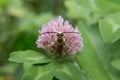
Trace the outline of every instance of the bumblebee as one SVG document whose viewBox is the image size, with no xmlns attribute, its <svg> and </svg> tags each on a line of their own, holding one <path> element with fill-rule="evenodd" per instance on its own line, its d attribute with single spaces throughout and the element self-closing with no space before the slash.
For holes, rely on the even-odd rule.
<svg viewBox="0 0 120 80">
<path fill-rule="evenodd" d="M 69 47 L 66 43 L 67 39 L 66 38 L 65 33 L 74 33 L 79 34 L 79 32 L 43 32 L 45 33 L 41 33 L 41 35 L 46 34 L 55 33 L 56 35 L 54 39 L 54 42 L 56 43 L 49 45 L 51 52 L 55 53 L 55 55 L 61 57 L 59 56 L 64 56 L 66 51 L 70 48 Z"/>
</svg>

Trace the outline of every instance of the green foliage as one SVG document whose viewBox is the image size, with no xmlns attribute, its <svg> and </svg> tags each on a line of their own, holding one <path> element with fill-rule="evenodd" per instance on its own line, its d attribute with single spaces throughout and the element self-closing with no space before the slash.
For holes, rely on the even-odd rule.
<svg viewBox="0 0 120 80">
<path fill-rule="evenodd" d="M 44 55 L 34 51 L 28 50 L 26 51 L 17 51 L 10 54 L 10 56 L 9 61 L 13 62 L 22 63 L 26 63 L 35 64 L 42 63 L 46 63 L 50 62 L 50 59 L 45 56 Z"/>
<path fill-rule="evenodd" d="M 68 1 L 70 0 L 66 0 L 65 2 L 65 6 L 66 6 L 68 10 L 67 14 L 69 17 L 77 19 L 82 18 L 87 18 L 87 11 L 81 6 L 76 2 L 72 0 Z M 72 15 L 72 16 L 71 17 L 71 15 Z"/>
<path fill-rule="evenodd" d="M 55 61 L 51 63 L 51 71 L 54 76 L 61 80 L 83 80 L 80 68 L 77 63 L 73 61 L 63 60 L 64 61 L 56 62 Z M 79 75 L 78 76 L 78 74 L 79 74 Z"/>
<path fill-rule="evenodd" d="M 12 62 L 23 63 L 24 66 L 24 70 L 25 72 L 23 76 L 23 80 L 31 80 L 29 79 L 36 80 L 42 80 L 40 79 L 47 80 L 52 80 L 52 79 L 54 76 L 59 79 L 62 80 L 78 80 L 82 79 L 82 76 L 79 65 L 68 57 L 67 59 L 66 57 L 63 59 L 54 59 L 47 57 L 41 53 L 40 53 L 33 51 L 28 50 L 26 51 L 18 51 L 11 53 L 9 60 L 10 61 Z"/>
<path fill-rule="evenodd" d="M 90 36 L 93 34 L 90 33 L 90 29 L 86 28 L 84 25 L 78 24 L 79 25 L 80 25 L 79 29 L 82 33 L 84 41 L 84 46 L 87 46 L 85 47 L 84 47 L 83 52 L 82 50 L 81 54 L 78 55 L 78 61 L 79 59 L 81 66 L 82 64 L 84 69 L 88 75 L 92 80 L 97 80 L 95 79 L 100 80 L 112 80 L 110 76 L 106 70 L 105 65 L 104 67 L 103 63 L 100 58 L 98 54 L 99 54 L 99 50 L 96 50 L 94 46 L 95 42 L 91 41 L 94 39 Z"/>
<path fill-rule="evenodd" d="M 50 64 L 46 65 L 34 65 L 27 71 L 25 73 L 23 77 L 23 80 L 32 80 L 30 79 L 35 80 L 52 80 L 53 76 L 50 71 Z M 30 76 L 31 76 L 31 77 L 30 78 Z"/>
<path fill-rule="evenodd" d="M 114 60 L 114 62 L 113 60 L 111 64 L 116 68 L 120 70 L 120 60 Z"/>
<path fill-rule="evenodd" d="M 100 31 L 104 40 L 109 43 L 112 43 L 116 41 L 120 38 L 120 34 L 119 36 L 120 32 L 120 21 L 119 17 L 120 19 L 119 15 L 120 17 L 120 12 L 116 12 L 118 13 L 113 14 L 108 17 L 106 17 L 103 19 L 99 21 L 99 23 Z"/>
</svg>

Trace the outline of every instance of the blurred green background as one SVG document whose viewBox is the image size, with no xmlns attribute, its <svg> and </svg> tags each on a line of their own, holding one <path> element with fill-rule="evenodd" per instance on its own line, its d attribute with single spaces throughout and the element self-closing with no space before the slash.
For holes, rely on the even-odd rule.
<svg viewBox="0 0 120 80">
<path fill-rule="evenodd" d="M 83 53 L 80 54 L 82 55 L 78 55 L 80 59 L 80 63 L 85 71 L 85 73 L 88 77 L 87 76 L 86 80 L 96 80 L 93 76 L 94 74 L 99 73 L 99 71 L 94 73 L 92 69 L 88 66 L 90 65 L 92 67 L 90 64 L 99 64 L 100 60 L 100 65 L 102 64 L 103 66 L 97 69 L 103 69 L 101 68 L 105 67 L 106 71 L 112 78 L 106 79 L 107 80 L 120 80 L 120 39 L 119 41 L 120 35 L 120 1 L 118 0 L 0 0 L 0 80 L 21 80 L 21 77 L 23 73 L 23 69 L 22 64 L 11 63 L 8 61 L 9 53 L 14 51 L 21 50 L 32 50 L 39 51 L 39 50 L 36 46 L 35 41 L 37 40 L 38 36 L 38 31 L 44 23 L 48 22 L 51 19 L 55 18 L 59 15 L 61 15 L 65 20 L 69 20 L 70 23 L 74 26 L 78 26 L 82 34 L 85 45 L 84 46 Z M 92 54 L 87 55 L 88 52 L 95 53 L 95 54 L 96 55 Z M 86 60 L 88 59 L 85 60 L 86 57 L 92 61 Z M 99 60 L 97 62 L 94 63 L 95 60 Z M 101 79 L 96 79 L 98 80 L 103 80 L 102 77 Z M 85 26 L 81 28 L 80 26 Z M 97 67 L 96 68 L 100 66 L 95 66 Z M 94 69 L 95 65 L 93 67 Z M 92 50 L 91 48 L 92 45 Z"/>
</svg>

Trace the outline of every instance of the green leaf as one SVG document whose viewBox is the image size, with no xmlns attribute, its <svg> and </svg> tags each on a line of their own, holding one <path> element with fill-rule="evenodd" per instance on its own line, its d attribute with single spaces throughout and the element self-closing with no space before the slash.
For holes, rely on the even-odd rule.
<svg viewBox="0 0 120 80">
<path fill-rule="evenodd" d="M 22 63 L 26 63 L 35 64 L 42 63 L 46 63 L 50 62 L 50 59 L 44 55 L 40 53 L 34 51 L 28 50 L 24 51 L 20 51 L 12 52 L 10 55 L 9 61 L 13 62 Z"/>
<path fill-rule="evenodd" d="M 111 64 L 116 68 L 120 70 L 120 59 L 112 61 L 112 63 Z"/>
<path fill-rule="evenodd" d="M 90 1 L 94 1 L 99 9 L 99 10 L 102 16 L 103 15 L 108 15 L 112 13 L 118 12 L 120 9 L 119 4 L 120 6 L 119 2 L 120 4 L 120 1 L 118 0 L 101 0 L 103 1 L 99 0 L 88 0 Z"/>
<path fill-rule="evenodd" d="M 78 19 L 81 18 L 86 18 L 86 15 L 88 15 L 85 9 L 76 2 L 72 0 L 65 0 L 65 5 L 68 10 L 67 14 L 69 17 Z"/>
<path fill-rule="evenodd" d="M 51 64 L 51 71 L 53 75 L 57 78 L 61 80 L 83 80 L 83 76 L 82 78 L 80 69 L 79 65 L 75 62 L 71 61 L 64 60 L 66 61 L 62 60 L 64 61 L 53 61 Z"/>
<path fill-rule="evenodd" d="M 110 43 L 112 43 L 116 41 L 120 38 L 120 12 L 118 12 L 110 16 L 105 18 L 105 19 L 100 20 L 99 23 L 100 32 L 105 42 Z"/>
<path fill-rule="evenodd" d="M 99 15 L 103 16 L 106 15 L 119 11 L 120 9 L 119 5 L 120 1 L 118 0 L 73 0 L 75 1 L 84 8 L 88 10 L 86 11 L 92 11 L 90 10 L 94 11 L 92 12 L 97 11 Z"/>
<path fill-rule="evenodd" d="M 98 9 L 98 7 L 95 0 L 75 0 L 76 2 L 88 11 L 95 10 L 97 11 Z"/>
<path fill-rule="evenodd" d="M 120 10 L 119 3 L 120 1 L 114 0 L 109 0 L 111 1 L 106 0 L 100 1 L 102 0 L 66 0 L 65 3 L 65 7 L 66 7 L 68 11 L 67 12 L 67 16 L 69 16 L 71 18 L 80 19 L 82 18 L 85 22 L 89 24 L 93 24 L 97 22 L 101 17 L 105 17 L 105 16 L 115 12 L 118 12 Z"/>
<path fill-rule="evenodd" d="M 67 16 L 71 17 L 69 18 L 81 19 L 87 23 L 90 24 L 96 23 L 100 16 L 99 12 L 94 1 L 90 1 L 86 0 L 82 1 L 83 0 L 66 0 L 65 3 L 65 7 L 66 7 L 68 11 L 67 12 Z"/>
<path fill-rule="evenodd" d="M 24 72 L 28 71 L 31 67 L 33 64 L 29 63 L 23 63 Z"/>
<path fill-rule="evenodd" d="M 50 67 L 48 63 L 47 65 L 33 65 L 30 69 L 26 71 L 23 77 L 23 80 L 52 80 L 53 76 L 50 71 L 50 69 L 49 71 Z"/>
<path fill-rule="evenodd" d="M 88 27 L 82 25 L 79 23 L 78 22 L 79 28 L 79 29 L 81 32 L 83 37 L 84 47 L 81 53 L 77 55 L 79 62 L 80 66 L 81 65 L 85 72 L 91 80 L 112 80 L 111 76 L 109 74 L 106 69 L 105 65 L 103 65 L 103 63 L 99 55 L 98 56 L 99 52 L 100 51 L 96 51 L 95 44 L 94 46 L 95 42 L 93 42 L 89 32 L 89 28 L 86 28 Z"/>
</svg>

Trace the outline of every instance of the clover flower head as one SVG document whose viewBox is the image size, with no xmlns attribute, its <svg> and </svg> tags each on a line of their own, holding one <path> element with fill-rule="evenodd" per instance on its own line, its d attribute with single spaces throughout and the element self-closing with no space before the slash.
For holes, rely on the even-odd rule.
<svg viewBox="0 0 120 80">
<path fill-rule="evenodd" d="M 42 48 L 53 54 L 61 55 L 65 55 L 76 54 L 79 50 L 80 52 L 83 46 L 83 43 L 81 35 L 78 29 L 76 28 L 74 29 L 71 24 L 70 25 L 68 21 L 64 21 L 62 17 L 60 16 L 57 17 L 59 18 L 52 20 L 51 20 L 47 23 L 43 25 L 41 31 L 39 31 L 39 35 L 40 34 L 37 41 L 36 42 L 38 48 Z"/>
</svg>

